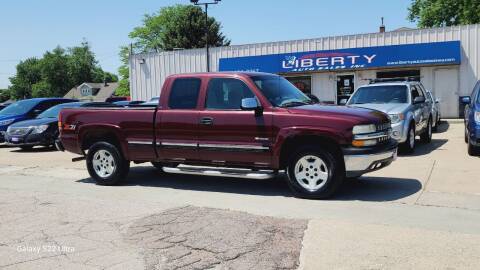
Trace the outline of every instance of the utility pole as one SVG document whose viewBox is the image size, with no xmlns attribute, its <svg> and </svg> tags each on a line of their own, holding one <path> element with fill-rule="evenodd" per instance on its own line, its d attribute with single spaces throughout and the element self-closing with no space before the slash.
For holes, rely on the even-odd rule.
<svg viewBox="0 0 480 270">
<path fill-rule="evenodd" d="M 209 40 L 208 38 L 209 34 L 208 15 L 208 6 L 210 5 L 217 4 L 222 0 L 214 0 L 214 2 L 199 2 L 199 0 L 190 0 L 191 3 L 198 6 L 203 5 L 205 8 L 205 37 L 206 47 L 206 66 L 207 72 L 210 72 L 210 65 L 209 46 Z"/>
</svg>

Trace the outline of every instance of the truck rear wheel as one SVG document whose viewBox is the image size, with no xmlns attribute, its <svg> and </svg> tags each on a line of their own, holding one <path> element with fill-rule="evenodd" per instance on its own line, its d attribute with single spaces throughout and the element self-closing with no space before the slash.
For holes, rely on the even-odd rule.
<svg viewBox="0 0 480 270">
<path fill-rule="evenodd" d="M 117 185 L 121 180 L 125 179 L 128 174 L 130 166 L 130 162 L 124 159 L 117 147 L 107 142 L 96 142 L 89 148 L 86 160 L 88 172 L 98 185 Z"/>
<path fill-rule="evenodd" d="M 312 199 L 324 199 L 333 195 L 341 185 L 345 177 L 345 171 L 342 163 L 332 152 L 313 146 L 299 148 L 292 157 L 287 167 L 288 184 L 290 188 L 297 197 Z"/>
</svg>

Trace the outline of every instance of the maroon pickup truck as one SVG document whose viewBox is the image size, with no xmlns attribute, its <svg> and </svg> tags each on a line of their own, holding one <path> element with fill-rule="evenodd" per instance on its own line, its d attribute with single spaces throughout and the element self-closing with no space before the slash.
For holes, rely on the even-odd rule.
<svg viewBox="0 0 480 270">
<path fill-rule="evenodd" d="M 262 73 L 237 73 L 206 73 L 174 75 L 165 80 L 157 106 L 132 108 L 87 108 L 62 110 L 59 117 L 60 139 L 65 150 L 82 155 L 86 160 L 88 171 L 98 184 L 114 185 L 126 177 L 131 163 L 150 162 L 163 172 L 170 173 L 263 179 L 272 178 L 285 171 L 288 184 L 296 196 L 307 198 L 326 198 L 334 194 L 345 178 L 355 177 L 387 166 L 396 158 L 397 144 L 391 137 L 391 126 L 388 116 L 380 112 L 366 109 L 314 104 L 314 102 L 285 79 L 277 75 Z"/>
</svg>

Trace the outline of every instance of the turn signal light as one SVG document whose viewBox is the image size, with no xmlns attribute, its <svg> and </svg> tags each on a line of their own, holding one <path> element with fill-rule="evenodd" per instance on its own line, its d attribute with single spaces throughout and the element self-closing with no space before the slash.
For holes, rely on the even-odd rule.
<svg viewBox="0 0 480 270">
<path fill-rule="evenodd" d="M 370 140 L 353 140 L 352 143 L 353 146 L 357 147 L 372 146 L 377 144 L 377 140 L 376 139 L 372 139 Z"/>
</svg>

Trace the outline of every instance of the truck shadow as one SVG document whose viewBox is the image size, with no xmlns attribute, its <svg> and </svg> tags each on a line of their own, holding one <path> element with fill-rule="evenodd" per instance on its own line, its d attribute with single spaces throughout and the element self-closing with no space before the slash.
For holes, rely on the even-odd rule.
<svg viewBox="0 0 480 270">
<path fill-rule="evenodd" d="M 129 176 L 121 186 L 137 186 L 167 188 L 178 190 L 200 191 L 265 196 L 274 196 L 293 197 L 287 184 L 284 176 L 280 176 L 274 179 L 266 180 L 257 180 L 234 178 L 211 177 L 167 174 L 161 174 L 156 170 L 149 167 L 135 167 L 131 169 Z M 341 200 L 378 201 L 378 202 L 398 200 L 411 195 L 421 190 L 422 185 L 418 180 L 412 179 L 377 177 L 363 177 L 358 180 L 354 180 L 346 181 L 337 195 L 331 200 Z M 87 178 L 76 181 L 80 183 L 84 183 L 95 184 L 94 179 Z"/>
<path fill-rule="evenodd" d="M 402 152 L 404 151 L 399 150 L 399 156 L 403 157 L 416 156 L 420 156 L 427 155 L 436 150 L 441 150 L 441 147 L 449 141 L 446 139 L 432 139 L 431 142 L 426 144 L 422 143 L 418 140 L 416 141 L 415 152 L 412 154 Z"/>
</svg>

